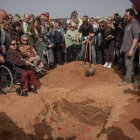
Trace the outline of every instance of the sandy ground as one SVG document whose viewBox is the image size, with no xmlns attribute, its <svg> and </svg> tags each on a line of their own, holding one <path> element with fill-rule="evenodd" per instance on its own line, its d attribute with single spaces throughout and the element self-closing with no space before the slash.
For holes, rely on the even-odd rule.
<svg viewBox="0 0 140 140">
<path fill-rule="evenodd" d="M 132 85 L 122 86 L 117 86 L 121 81 L 121 77 L 119 71 L 112 69 L 103 68 L 102 66 L 96 65 L 96 71 L 94 76 L 90 77 L 85 77 L 85 70 L 89 65 L 83 65 L 83 62 L 71 62 L 73 63 L 66 64 L 62 67 L 58 67 L 52 70 L 45 76 L 38 80 L 38 93 L 37 95 L 30 93 L 28 97 L 23 97 L 17 96 L 15 92 L 13 92 L 15 88 L 8 94 L 4 96 L 0 96 L 0 140 L 139 140 L 140 138 L 140 101 L 139 92 L 132 90 Z"/>
</svg>

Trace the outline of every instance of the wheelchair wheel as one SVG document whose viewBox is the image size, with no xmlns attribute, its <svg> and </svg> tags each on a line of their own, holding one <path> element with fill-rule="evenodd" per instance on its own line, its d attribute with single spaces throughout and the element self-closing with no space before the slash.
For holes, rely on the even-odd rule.
<svg viewBox="0 0 140 140">
<path fill-rule="evenodd" d="M 2 87 L 1 85 L 2 90 L 6 92 L 10 90 L 12 88 L 13 84 L 13 76 L 11 72 L 6 66 L 2 65 L 0 65 L 0 79 L 2 83 Z"/>
</svg>

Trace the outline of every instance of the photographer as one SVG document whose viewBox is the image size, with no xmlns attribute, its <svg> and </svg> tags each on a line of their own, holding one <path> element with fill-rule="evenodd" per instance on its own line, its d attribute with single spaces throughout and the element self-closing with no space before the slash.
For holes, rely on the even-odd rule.
<svg viewBox="0 0 140 140">
<path fill-rule="evenodd" d="M 124 17 L 116 16 L 114 17 L 113 24 L 115 28 L 116 35 L 115 39 L 116 37 L 116 41 L 115 54 L 115 64 L 117 64 L 118 68 L 118 69 L 123 70 L 125 70 L 124 62 L 124 58 L 123 54 L 120 54 L 120 50 L 122 43 L 124 34 L 124 30 L 127 23 L 126 17 L 124 14 Z"/>
</svg>

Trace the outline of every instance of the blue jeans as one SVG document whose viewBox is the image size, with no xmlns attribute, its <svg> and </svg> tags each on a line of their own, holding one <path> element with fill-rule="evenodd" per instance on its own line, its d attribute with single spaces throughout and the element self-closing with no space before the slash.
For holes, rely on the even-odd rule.
<svg viewBox="0 0 140 140">
<path fill-rule="evenodd" d="M 96 63 L 96 55 L 95 44 L 96 43 L 92 42 L 92 62 L 95 63 Z"/>
<path fill-rule="evenodd" d="M 95 63 L 96 63 L 96 52 L 94 44 L 94 42 L 92 42 L 92 47 L 91 45 L 92 51 L 92 62 Z M 81 56 L 81 60 L 84 60 L 85 49 L 86 47 L 86 42 L 84 43 L 82 43 L 80 55 Z"/>
</svg>

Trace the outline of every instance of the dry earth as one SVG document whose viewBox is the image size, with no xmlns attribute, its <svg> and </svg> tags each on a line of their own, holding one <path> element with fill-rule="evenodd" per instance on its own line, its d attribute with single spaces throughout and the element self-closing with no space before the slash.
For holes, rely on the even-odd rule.
<svg viewBox="0 0 140 140">
<path fill-rule="evenodd" d="M 66 64 L 62 67 L 59 67 L 52 70 L 45 76 L 38 80 L 38 93 L 37 95 L 30 93 L 28 97 L 21 97 L 16 95 L 14 86 L 11 92 L 4 96 L 0 96 L 0 140 L 140 140 L 140 101 L 139 92 L 137 92 L 132 89 L 132 85 L 124 86 L 117 86 L 121 81 L 121 74 L 117 70 L 104 68 L 102 66 L 96 65 L 96 71 L 94 76 L 90 77 L 85 77 L 84 73 L 88 65 L 83 65 L 83 62 L 71 62 L 73 63 Z"/>
</svg>

